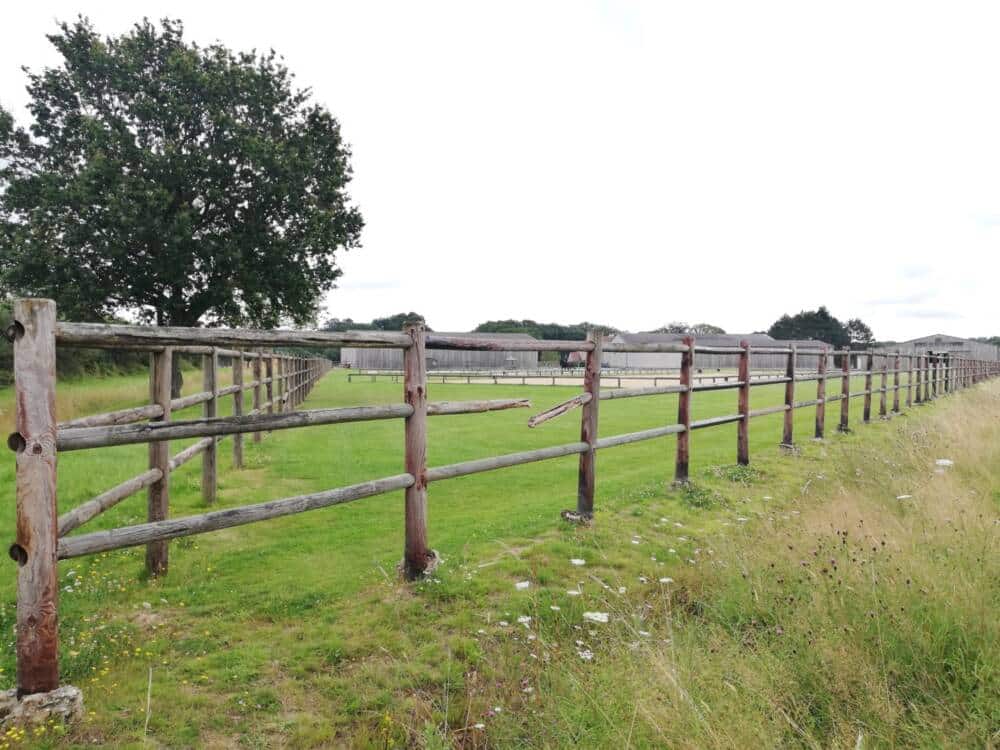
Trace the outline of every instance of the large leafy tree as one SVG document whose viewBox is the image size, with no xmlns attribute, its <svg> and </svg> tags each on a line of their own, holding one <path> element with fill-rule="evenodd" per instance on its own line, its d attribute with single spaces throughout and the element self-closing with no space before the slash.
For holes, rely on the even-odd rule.
<svg viewBox="0 0 1000 750">
<path fill-rule="evenodd" d="M 849 319 L 846 325 L 846 329 L 850 338 L 850 344 L 852 349 L 864 350 L 868 349 L 875 344 L 875 337 L 871 328 L 859 318 Z"/>
<path fill-rule="evenodd" d="M 793 316 L 785 314 L 771 326 L 767 333 L 778 340 L 800 339 L 813 339 L 824 342 L 838 348 L 847 347 L 851 341 L 850 334 L 844 324 L 831 314 L 824 305 L 814 311 L 803 311 Z"/>
<path fill-rule="evenodd" d="M 339 123 L 325 108 L 310 101 L 310 91 L 294 87 L 293 77 L 275 53 L 235 53 L 220 45 L 202 47 L 184 40 L 182 23 L 165 19 L 158 25 L 145 20 L 120 37 L 103 38 L 84 17 L 48 37 L 63 58 L 59 67 L 28 73 L 30 129 L 17 128 L 7 112 L 0 115 L 0 292 L 54 297 L 67 317 L 95 319 L 126 311 L 157 324 L 189 325 L 210 324 L 273 326 L 285 321 L 301 323 L 314 319 L 319 300 L 341 274 L 335 253 L 358 246 L 363 220 L 345 190 L 351 178 L 350 151 L 342 140 Z"/>
</svg>

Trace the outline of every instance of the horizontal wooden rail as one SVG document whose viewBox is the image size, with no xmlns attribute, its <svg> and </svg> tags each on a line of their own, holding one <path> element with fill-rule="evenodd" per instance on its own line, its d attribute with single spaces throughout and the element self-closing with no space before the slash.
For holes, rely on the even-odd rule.
<svg viewBox="0 0 1000 750">
<path fill-rule="evenodd" d="M 81 526 L 125 499 L 148 487 L 162 478 L 161 470 L 153 468 L 114 487 L 62 515 L 58 519 L 58 535 L 62 536 Z"/>
<path fill-rule="evenodd" d="M 528 427 L 533 428 L 538 425 L 564 414 L 575 408 L 580 407 L 588 403 L 593 399 L 593 394 L 585 392 L 564 401 L 528 419 Z"/>
<path fill-rule="evenodd" d="M 590 450 L 589 444 L 585 442 L 578 442 L 568 444 L 473 460 L 431 468 L 426 471 L 426 478 L 428 482 L 438 481 L 492 470 L 582 453 Z"/>
<path fill-rule="evenodd" d="M 239 434 L 331 424 L 407 417 L 413 410 L 405 404 L 396 405 L 349 407 L 301 411 L 273 414 L 258 413 L 241 416 L 206 418 L 168 422 L 150 422 L 131 425 L 77 429 L 58 433 L 57 449 L 61 452 L 110 446 L 232 434 Z"/>
<path fill-rule="evenodd" d="M 239 416 L 204 418 L 166 422 L 145 422 L 137 424 L 81 428 L 62 431 L 57 435 L 57 449 L 62 452 L 112 446 L 171 440 L 289 429 L 352 422 L 404 418 L 412 415 L 412 407 L 405 404 L 318 409 L 272 414 L 264 413 L 270 404 L 264 403 L 249 414 Z M 491 400 L 429 403 L 427 413 L 432 416 L 474 413 L 529 407 L 531 402 L 526 399 L 499 399 Z"/>
<path fill-rule="evenodd" d="M 407 488 L 415 482 L 411 474 L 402 474 L 332 490 L 211 512 L 199 515 L 153 522 L 59 539 L 58 559 L 66 559 L 91 554 L 224 529 L 318 509 Z"/>
<path fill-rule="evenodd" d="M 169 460 L 169 468 L 171 472 L 175 471 L 192 459 L 206 450 L 210 447 L 215 439 L 211 438 L 205 438 L 196 442 L 179 452 Z"/>
<path fill-rule="evenodd" d="M 57 428 L 61 430 L 79 428 L 128 424 L 138 421 L 156 419 L 163 415 L 163 408 L 158 404 L 149 404 L 142 406 L 128 408 L 74 419 L 59 423 Z"/>
<path fill-rule="evenodd" d="M 699 429 L 727 424 L 737 422 L 743 418 L 743 414 L 735 414 L 716 417 L 693 421 L 690 426 L 691 430 Z"/>
<path fill-rule="evenodd" d="M 681 433 L 685 432 L 686 428 L 683 424 L 676 424 L 634 432 L 599 438 L 595 444 L 598 449 L 608 448 Z"/>
<path fill-rule="evenodd" d="M 688 387 L 683 385 L 673 385 L 671 386 L 656 386 L 627 389 L 626 388 L 601 391 L 600 399 L 605 400 L 646 396 L 654 395 L 680 393 L 687 392 Z"/>
<path fill-rule="evenodd" d="M 410 339 L 402 333 L 367 331 L 327 332 L 323 331 L 273 330 L 136 326 L 124 325 L 62 322 L 56 324 L 56 340 L 59 345 L 100 348 L 138 348 L 180 346 L 194 342 L 209 346 L 257 346 L 330 347 L 339 346 L 405 348 L 410 346 Z"/>
</svg>

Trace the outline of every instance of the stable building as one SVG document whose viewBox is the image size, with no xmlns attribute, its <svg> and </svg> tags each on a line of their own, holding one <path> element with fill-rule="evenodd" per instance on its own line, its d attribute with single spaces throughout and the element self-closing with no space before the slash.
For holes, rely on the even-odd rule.
<svg viewBox="0 0 1000 750">
<path fill-rule="evenodd" d="M 537 351 L 492 350 L 460 350 L 426 349 L 426 364 L 428 371 L 518 371 L 538 369 L 539 355 Z M 355 369 L 401 371 L 403 357 L 402 350 L 393 348 L 343 347 L 341 351 L 341 364 Z M 458 336 L 469 339 L 481 338 L 485 339 L 519 341 L 525 340 L 536 341 L 534 337 L 521 333 L 495 333 L 473 332 L 469 333 L 439 333 L 445 336 Z"/>
<path fill-rule="evenodd" d="M 943 334 L 934 334 L 902 342 L 879 345 L 876 351 L 892 353 L 898 351 L 904 355 L 924 355 L 931 351 L 935 353 L 947 353 L 972 359 L 1000 361 L 1000 348 L 996 345 Z"/>
<path fill-rule="evenodd" d="M 756 370 L 783 370 L 787 363 L 787 354 L 753 354 L 753 347 L 772 348 L 786 348 L 793 345 L 805 349 L 815 349 L 822 346 L 821 342 L 810 340 L 777 340 L 766 334 L 712 334 L 695 336 L 696 345 L 716 347 L 737 347 L 746 340 L 751 346 L 751 369 Z M 681 354 L 665 352 L 606 352 L 603 358 L 605 367 L 617 369 L 662 370 L 679 370 L 681 362 Z M 638 346 L 652 344 L 682 344 L 686 334 L 659 333 L 620 333 L 611 338 L 611 342 Z M 695 353 L 694 368 L 703 372 L 736 369 L 739 363 L 739 354 L 719 354 Z"/>
</svg>

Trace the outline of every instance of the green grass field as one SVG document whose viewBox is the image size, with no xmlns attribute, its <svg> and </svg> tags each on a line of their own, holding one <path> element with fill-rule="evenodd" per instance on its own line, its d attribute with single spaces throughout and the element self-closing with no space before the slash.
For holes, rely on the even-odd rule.
<svg viewBox="0 0 1000 750">
<path fill-rule="evenodd" d="M 813 442 L 813 408 L 796 411 L 797 456 L 780 452 L 781 416 L 753 419 L 750 434 L 752 469 L 735 468 L 736 425 L 699 431 L 692 436 L 692 489 L 672 490 L 674 437 L 603 451 L 598 456 L 597 520 L 591 529 L 570 527 L 558 512 L 575 506 L 576 456 L 433 484 L 429 490 L 430 542 L 444 560 L 432 581 L 401 585 L 394 572 L 402 551 L 403 493 L 171 542 L 169 575 L 154 581 L 144 579 L 142 547 L 60 563 L 62 680 L 84 688 L 88 719 L 65 735 L 57 728 L 5 738 L 12 744 L 202 747 L 341 746 L 375 747 L 660 746 L 982 746 L 999 741 L 997 491 L 999 391 L 991 386 L 960 394 L 886 423 L 860 426 L 862 399 L 852 400 L 852 435 L 837 435 L 839 404 L 828 404 L 826 442 Z M 231 438 L 220 444 L 219 508 L 336 487 L 402 472 L 402 422 L 376 422 L 276 432 L 256 444 L 245 437 L 245 470 L 231 470 Z M 578 412 L 529 431 L 526 417 L 570 395 L 575 389 L 543 386 L 431 385 L 432 400 L 530 397 L 534 409 L 430 419 L 429 462 L 431 466 L 578 440 Z M 62 512 L 146 468 L 145 445 L 61 454 L 58 503 Z M 148 386 L 140 376 L 60 384 L 59 419 L 141 403 Z M 600 435 L 635 431 L 676 421 L 676 396 L 603 401 Z M 386 382 L 349 384 L 336 370 L 321 381 L 302 408 L 400 402 L 401 386 Z M 948 415 L 965 421 L 975 468 L 957 453 L 951 475 L 931 473 Z M 0 627 L 8 636 L 0 660 L 0 682 L 13 685 L 14 563 L 0 582 Z M 171 515 L 201 512 L 198 458 L 172 476 Z M 75 533 L 145 521 L 145 494 L 132 497 Z M 694 419 L 735 413 L 736 391 L 695 394 Z M 0 468 L 7 499 L 0 510 L 0 527 L 13 539 L 13 459 Z M 780 404 L 783 386 L 754 388 L 751 408 Z M 868 538 L 883 519 L 893 562 Z M 912 583 L 907 565 L 954 579 Z M 842 506 L 874 526 L 850 527 L 832 512 Z M 817 562 L 828 555 L 840 558 L 841 584 Z M 0 390 L 0 423 L 9 429 L 11 393 Z M 583 611 L 609 612 L 609 624 L 587 624 Z M 935 512 L 911 528 L 910 517 L 928 504 Z M 815 383 L 801 384 L 797 399 L 814 398 Z M 906 493 L 919 499 L 914 512 L 895 498 Z"/>
</svg>

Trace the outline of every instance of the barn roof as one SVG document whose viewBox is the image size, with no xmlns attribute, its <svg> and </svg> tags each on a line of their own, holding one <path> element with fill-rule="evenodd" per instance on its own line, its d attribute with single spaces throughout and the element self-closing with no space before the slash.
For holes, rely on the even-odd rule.
<svg viewBox="0 0 1000 750">
<path fill-rule="evenodd" d="M 708 346 L 738 346 L 741 341 L 748 341 L 751 346 L 768 347 L 795 344 L 800 346 L 816 344 L 820 342 L 808 340 L 779 341 L 766 334 L 753 333 L 755 334 L 712 334 L 695 336 L 697 344 Z M 629 344 L 679 343 L 687 334 L 659 333 L 620 333 L 620 337 L 623 342 Z"/>
<path fill-rule="evenodd" d="M 515 332 L 511 333 L 475 332 L 441 332 L 435 331 L 433 335 L 452 336 L 459 336 L 469 338 L 493 338 L 517 340 L 535 340 L 535 337 L 528 334 Z"/>
</svg>

